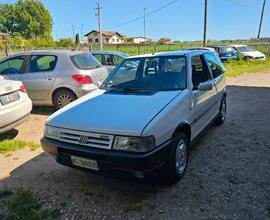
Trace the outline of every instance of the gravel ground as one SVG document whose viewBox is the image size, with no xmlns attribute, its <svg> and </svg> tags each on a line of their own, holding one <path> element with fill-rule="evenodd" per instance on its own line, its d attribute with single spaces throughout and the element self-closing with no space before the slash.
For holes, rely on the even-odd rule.
<svg viewBox="0 0 270 220">
<path fill-rule="evenodd" d="M 228 111 L 227 120 L 222 127 L 211 127 L 199 140 L 193 147 L 189 159 L 189 166 L 185 177 L 177 185 L 166 185 L 162 183 L 143 183 L 94 175 L 58 165 L 50 156 L 39 151 L 35 152 L 24 150 L 17 152 L 12 156 L 8 158 L 0 156 L 0 188 L 4 186 L 14 189 L 23 186 L 30 187 L 34 195 L 41 201 L 45 207 L 59 207 L 62 213 L 59 219 L 206 219 L 270 219 L 270 119 L 268 114 L 270 107 L 270 72 L 256 74 L 247 74 L 237 78 L 228 80 Z M 38 140 L 39 136 L 36 132 L 32 140 Z M 20 128 L 17 136 L 22 137 Z M 1 164 L 5 166 L 3 171 Z"/>
</svg>

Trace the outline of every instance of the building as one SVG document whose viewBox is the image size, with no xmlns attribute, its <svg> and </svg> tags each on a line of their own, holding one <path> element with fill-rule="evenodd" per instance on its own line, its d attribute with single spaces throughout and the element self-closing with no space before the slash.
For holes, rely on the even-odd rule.
<svg viewBox="0 0 270 220">
<path fill-rule="evenodd" d="M 148 40 L 143 37 L 134 37 L 133 39 L 133 43 L 136 44 L 144 44 L 146 42 L 147 44 Z"/>
<path fill-rule="evenodd" d="M 169 38 L 160 38 L 158 42 L 162 44 L 167 44 L 171 43 L 171 39 Z"/>
<path fill-rule="evenodd" d="M 121 34 L 117 32 L 109 31 L 102 31 L 102 38 L 103 44 L 120 44 L 124 43 L 124 36 Z M 100 38 L 99 31 L 94 30 L 84 35 L 87 37 L 89 44 L 99 44 L 100 42 Z"/>
</svg>

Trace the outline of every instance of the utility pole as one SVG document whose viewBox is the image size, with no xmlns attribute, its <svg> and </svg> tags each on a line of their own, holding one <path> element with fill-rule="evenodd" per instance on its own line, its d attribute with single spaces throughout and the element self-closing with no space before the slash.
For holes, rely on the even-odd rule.
<svg viewBox="0 0 270 220">
<path fill-rule="evenodd" d="M 208 24 L 208 0 L 205 0 L 205 5 L 204 20 L 204 29 L 203 42 L 203 46 L 206 47 L 207 45 L 207 40 Z"/>
<path fill-rule="evenodd" d="M 145 14 L 146 8 L 142 9 L 144 10 L 144 55 L 146 52 L 146 12 Z"/>
<path fill-rule="evenodd" d="M 72 25 L 73 38 L 74 41 L 75 39 L 75 34 L 74 25 Z"/>
<path fill-rule="evenodd" d="M 261 16 L 260 20 L 258 33 L 257 38 L 259 41 L 261 30 L 261 28 L 263 20 L 265 6 L 266 0 L 264 0 L 262 9 Z"/>
<path fill-rule="evenodd" d="M 97 11 L 96 15 L 98 19 L 98 22 L 99 36 L 100 49 L 102 52 L 103 48 L 103 42 L 102 37 L 101 22 L 101 18 L 100 9 L 101 11 L 100 4 L 100 0 L 98 0 L 98 4 Z"/>
</svg>

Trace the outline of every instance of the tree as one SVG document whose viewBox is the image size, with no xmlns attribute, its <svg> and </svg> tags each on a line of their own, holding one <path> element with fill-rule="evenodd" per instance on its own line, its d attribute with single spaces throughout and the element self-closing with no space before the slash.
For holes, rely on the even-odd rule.
<svg viewBox="0 0 270 220">
<path fill-rule="evenodd" d="M 61 47 L 66 48 L 75 46 L 74 45 L 73 40 L 70 38 L 63 38 L 59 39 L 56 43 L 56 47 Z"/>
<path fill-rule="evenodd" d="M 20 33 L 23 37 L 27 39 L 34 38 L 47 38 L 51 36 L 52 28 L 52 19 L 49 12 L 42 3 L 38 0 L 18 0 L 14 5 L 10 4 L 0 4 L 0 31 L 12 34 L 16 33 Z"/>
</svg>

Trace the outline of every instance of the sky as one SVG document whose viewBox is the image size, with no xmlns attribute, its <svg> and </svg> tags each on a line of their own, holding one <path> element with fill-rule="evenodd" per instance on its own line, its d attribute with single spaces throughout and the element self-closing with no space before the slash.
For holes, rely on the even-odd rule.
<svg viewBox="0 0 270 220">
<path fill-rule="evenodd" d="M 212 40 L 231 39 L 248 39 L 257 36 L 263 0 L 208 0 L 209 4 L 208 15 L 208 39 Z M 146 37 L 156 40 L 162 37 L 167 37 L 173 40 L 187 41 L 196 40 L 201 40 L 203 35 L 204 0 L 178 0 L 173 4 L 162 10 L 146 17 Z M 49 11 L 53 19 L 53 34 L 54 38 L 58 39 L 62 37 L 73 37 L 73 25 L 75 33 L 85 34 L 98 27 L 97 17 L 95 15 L 95 10 L 98 0 L 41 0 Z M 117 31 L 129 37 L 139 36 L 143 36 L 143 19 L 126 25 L 114 27 L 138 17 L 143 16 L 143 8 L 146 8 L 146 13 L 153 11 L 173 1 L 173 0 L 100 0 L 101 4 L 102 26 L 103 30 Z M 261 37 L 270 37 L 270 0 L 266 1 L 264 20 L 262 26 Z M 1 0 L 0 3 L 13 3 L 17 0 Z"/>
</svg>

